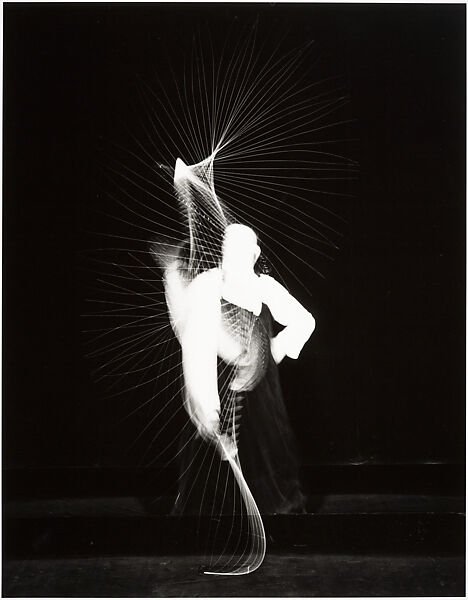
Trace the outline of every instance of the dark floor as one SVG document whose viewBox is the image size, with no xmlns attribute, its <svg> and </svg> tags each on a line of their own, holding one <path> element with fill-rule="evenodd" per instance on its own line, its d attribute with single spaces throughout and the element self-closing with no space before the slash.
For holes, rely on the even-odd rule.
<svg viewBox="0 0 468 600">
<path fill-rule="evenodd" d="M 465 505 L 463 471 L 426 464 L 417 468 L 362 467 L 318 470 L 308 479 L 314 482 L 314 494 L 309 494 L 306 513 L 294 515 L 265 515 L 263 519 L 267 536 L 267 555 L 259 570 L 246 576 L 199 576 L 201 557 L 197 552 L 204 521 L 193 517 L 176 517 L 168 514 L 173 503 L 172 496 L 145 494 L 131 473 L 122 489 L 115 489 L 115 482 L 126 481 L 114 473 L 99 472 L 69 473 L 28 472 L 8 473 L 8 484 L 3 506 L 3 597 L 400 597 L 465 597 Z M 217 525 L 223 531 L 224 521 L 218 518 Z"/>
<path fill-rule="evenodd" d="M 414 557 L 391 556 L 307 555 L 290 554 L 269 554 L 258 571 L 247 576 L 233 577 L 217 577 L 198 575 L 199 558 L 195 556 L 115 557 L 76 558 L 72 559 L 11 560 L 4 562 L 3 597 L 51 597 L 56 596 L 75 597 L 281 597 L 406 596 L 464 596 L 464 560 L 456 557 Z"/>
<path fill-rule="evenodd" d="M 75 498 L 31 499 L 4 503 L 4 518 L 38 518 L 46 516 L 63 517 L 90 516 L 94 517 L 123 516 L 146 516 L 150 514 L 166 515 L 174 499 L 161 498 L 156 501 L 151 498 L 119 497 L 109 497 Z M 330 514 L 343 514 L 343 507 L 346 507 L 346 514 L 419 513 L 464 513 L 464 497 L 451 495 L 395 494 L 329 494 L 325 496 L 309 497 L 307 513 Z"/>
</svg>

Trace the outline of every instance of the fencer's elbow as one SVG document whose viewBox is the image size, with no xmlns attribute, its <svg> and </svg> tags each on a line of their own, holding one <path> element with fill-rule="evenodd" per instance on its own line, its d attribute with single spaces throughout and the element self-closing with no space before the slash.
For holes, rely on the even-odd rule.
<svg viewBox="0 0 468 600">
<path fill-rule="evenodd" d="M 308 312 L 306 313 L 304 320 L 304 328 L 308 335 L 308 337 L 310 337 L 314 331 L 316 326 L 316 321 L 312 314 Z"/>
<path fill-rule="evenodd" d="M 290 358 L 297 359 L 303 347 L 312 334 L 315 328 L 315 319 L 309 312 L 304 309 L 298 318 L 294 327 L 286 327 L 277 337 L 284 341 L 286 350 L 285 354 Z"/>
</svg>

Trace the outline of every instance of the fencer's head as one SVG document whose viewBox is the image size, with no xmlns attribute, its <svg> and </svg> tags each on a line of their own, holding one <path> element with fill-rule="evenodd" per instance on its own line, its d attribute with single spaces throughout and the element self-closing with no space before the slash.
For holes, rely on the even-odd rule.
<svg viewBox="0 0 468 600">
<path fill-rule="evenodd" d="M 257 241 L 257 237 L 255 233 L 250 227 L 240 224 L 230 224 L 225 230 L 223 242 L 223 266 L 235 269 L 252 268 L 260 255 L 261 251 Z"/>
</svg>

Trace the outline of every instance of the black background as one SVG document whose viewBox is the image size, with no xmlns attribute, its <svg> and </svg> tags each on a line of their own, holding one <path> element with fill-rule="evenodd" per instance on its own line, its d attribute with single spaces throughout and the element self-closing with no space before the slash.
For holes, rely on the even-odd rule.
<svg viewBox="0 0 468 600">
<path fill-rule="evenodd" d="M 464 461 L 465 249 L 465 30 L 464 5 L 186 5 L 48 5 L 6 4 L 4 24 L 4 330 L 3 395 L 4 465 L 10 467 L 136 465 L 138 457 L 125 449 L 138 431 L 138 423 L 116 434 L 111 430 L 112 405 L 102 400 L 102 390 L 92 382 L 82 338 L 84 301 L 88 294 L 89 275 L 83 267 L 83 251 L 100 245 L 87 231 L 92 230 L 95 204 L 100 202 L 97 149 L 103 140 L 121 136 L 119 118 L 132 127 L 136 75 L 144 76 L 162 62 L 161 40 L 169 53 L 189 43 L 192 27 L 206 24 L 220 33 L 235 20 L 252 20 L 258 14 L 263 29 L 286 27 L 288 41 L 316 39 L 322 68 L 345 76 L 360 141 L 360 179 L 346 219 L 350 220 L 345 244 L 324 281 L 313 281 L 313 310 L 318 328 L 300 360 L 282 368 L 284 388 L 303 463 Z"/>
</svg>

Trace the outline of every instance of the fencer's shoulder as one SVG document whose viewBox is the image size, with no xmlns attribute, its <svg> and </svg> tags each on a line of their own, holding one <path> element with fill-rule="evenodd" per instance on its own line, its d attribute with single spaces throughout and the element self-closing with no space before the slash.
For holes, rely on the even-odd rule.
<svg viewBox="0 0 468 600">
<path fill-rule="evenodd" d="M 275 279 L 269 275 L 261 274 L 259 278 L 262 291 L 266 294 L 272 293 L 287 292 L 286 288 L 280 283 Z"/>
<path fill-rule="evenodd" d="M 270 285 L 276 283 L 277 283 L 275 279 L 269 275 L 265 274 L 260 274 L 259 276 L 260 282 L 261 280 L 262 285 Z"/>
</svg>

